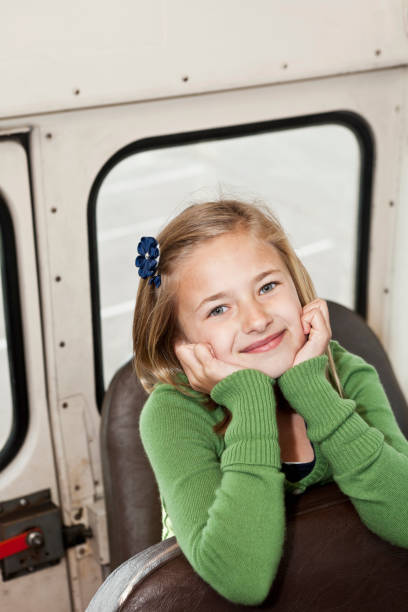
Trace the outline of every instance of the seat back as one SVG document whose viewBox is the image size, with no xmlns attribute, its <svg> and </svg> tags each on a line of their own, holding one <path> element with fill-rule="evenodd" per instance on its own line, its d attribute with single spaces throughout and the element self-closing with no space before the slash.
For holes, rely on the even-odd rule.
<svg viewBox="0 0 408 612">
<path fill-rule="evenodd" d="M 101 455 L 107 515 L 111 570 L 115 568 L 121 563 L 138 552 L 161 540 L 161 508 L 158 488 L 150 465 L 142 445 L 139 430 L 139 415 L 148 396 L 135 375 L 133 364 L 129 360 L 114 376 L 105 395 L 102 410 L 101 435 Z"/>
<path fill-rule="evenodd" d="M 161 540 L 161 508 L 159 494 L 155 478 L 141 443 L 139 431 L 139 417 L 147 396 L 136 376 L 131 361 L 120 368 L 112 380 L 104 398 L 102 414 L 101 439 L 102 462 L 107 510 L 110 551 L 111 557 L 111 569 L 115 568 L 127 559 Z M 353 311 L 336 303 L 328 301 L 333 338 L 349 351 L 359 355 L 376 368 L 391 404 L 398 423 L 404 435 L 408 437 L 408 412 L 407 403 L 396 379 L 390 362 L 379 340 L 362 318 Z"/>
<path fill-rule="evenodd" d="M 253 610 L 270 610 L 274 612 L 336 610 L 367 612 L 382 612 L 386 609 L 406 610 L 406 578 L 408 570 L 408 550 L 397 547 L 379 537 L 366 528 L 348 497 L 342 493 L 335 482 L 323 486 L 315 485 L 308 488 L 302 496 L 290 495 L 286 497 L 286 515 L 285 542 L 278 570 L 268 595 L 261 605 L 251 606 Z M 139 611 L 184 612 L 227 612 L 248 611 L 248 606 L 230 602 L 218 593 L 196 573 L 182 552 L 174 536 L 148 548 L 126 561 L 110 574 L 94 596 L 86 612 L 134 612 Z"/>
</svg>

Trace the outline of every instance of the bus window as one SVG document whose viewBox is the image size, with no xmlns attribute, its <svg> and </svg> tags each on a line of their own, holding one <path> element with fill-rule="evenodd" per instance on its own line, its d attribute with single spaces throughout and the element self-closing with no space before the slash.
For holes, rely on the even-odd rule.
<svg viewBox="0 0 408 612">
<path fill-rule="evenodd" d="M 28 401 L 25 366 L 24 345 L 22 328 L 16 245 L 13 225 L 11 215 L 5 202 L 0 195 L 0 259 L 1 279 L 0 302 L 0 447 L 0 471 L 8 464 L 18 452 L 24 441 L 28 428 L 29 417 L 28 410 Z"/>
<path fill-rule="evenodd" d="M 0 229 L 0 246 L 1 268 L 0 299 L 0 425 L 0 450 L 3 448 L 11 432 L 13 410 L 10 377 L 10 372 L 5 324 L 4 307 L 4 293 L 5 286 L 3 253 L 4 253 L 1 227 Z"/>
<path fill-rule="evenodd" d="M 99 277 L 96 284 L 99 288 L 100 345 L 104 385 L 108 384 L 114 373 L 132 354 L 132 315 L 139 278 L 134 263 L 138 241 L 142 235 L 154 236 L 169 219 L 189 204 L 223 196 L 263 201 L 271 207 L 287 230 L 298 254 L 315 280 L 318 295 L 354 308 L 356 300 L 356 263 L 358 248 L 360 161 L 361 150 L 354 132 L 343 124 L 327 123 L 230 137 L 216 138 L 168 146 L 161 142 L 159 147 L 136 151 L 122 159 L 110 169 L 101 183 L 96 198 L 96 231 Z"/>
</svg>

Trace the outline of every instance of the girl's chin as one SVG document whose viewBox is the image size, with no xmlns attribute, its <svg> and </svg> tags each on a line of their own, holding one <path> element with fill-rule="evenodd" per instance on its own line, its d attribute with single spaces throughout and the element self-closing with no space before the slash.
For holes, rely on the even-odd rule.
<svg viewBox="0 0 408 612">
<path fill-rule="evenodd" d="M 236 360 L 236 364 L 247 369 L 255 369 L 260 371 L 264 373 L 268 376 L 272 378 L 278 378 L 285 372 L 293 366 L 293 360 L 288 359 L 287 363 L 280 363 L 279 366 L 271 367 L 270 365 L 266 364 L 264 359 L 253 359 L 249 360 L 241 361 Z"/>
<path fill-rule="evenodd" d="M 272 370 L 264 368 L 258 368 L 255 366 L 254 365 L 254 369 L 258 369 L 265 374 L 271 378 L 276 379 L 280 377 L 286 370 Z"/>
</svg>

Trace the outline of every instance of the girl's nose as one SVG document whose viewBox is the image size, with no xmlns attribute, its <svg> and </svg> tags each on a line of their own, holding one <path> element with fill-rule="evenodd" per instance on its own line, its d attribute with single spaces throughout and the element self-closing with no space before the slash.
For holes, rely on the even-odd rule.
<svg viewBox="0 0 408 612">
<path fill-rule="evenodd" d="M 272 316 L 265 312 L 262 306 L 254 300 L 249 304 L 242 307 L 242 330 L 244 333 L 257 332 L 263 332 L 269 325 L 272 321 Z"/>
</svg>

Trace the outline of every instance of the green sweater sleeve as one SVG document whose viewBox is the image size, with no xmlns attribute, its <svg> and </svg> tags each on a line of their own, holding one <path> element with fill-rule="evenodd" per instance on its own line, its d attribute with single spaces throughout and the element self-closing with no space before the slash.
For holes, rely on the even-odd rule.
<svg viewBox="0 0 408 612">
<path fill-rule="evenodd" d="M 151 464 L 180 548 L 196 572 L 220 594 L 233 602 L 254 605 L 261 603 L 267 595 L 277 571 L 283 550 L 285 526 L 284 481 L 281 465 L 274 390 L 275 381 L 257 370 L 241 370 L 226 377 L 213 388 L 211 396 L 218 404 L 228 406 L 233 416 L 225 434 L 225 449 L 221 453 L 218 437 L 213 431 L 214 420 L 206 409 L 195 400 L 187 397 L 169 385 L 160 385 L 153 392 L 141 412 L 140 429 L 142 443 Z"/>
<path fill-rule="evenodd" d="M 314 442 L 319 444 L 322 452 L 332 467 L 333 478 L 344 493 L 349 496 L 361 519 L 368 528 L 382 538 L 400 547 L 408 548 L 408 443 L 399 428 L 375 368 L 361 358 L 346 351 L 336 341 L 332 341 L 333 355 L 346 398 L 342 399 L 326 378 L 325 373 L 329 359 L 325 354 L 303 362 L 286 371 L 277 381 L 282 392 L 292 406 L 306 420 L 308 437 Z"/>
</svg>

